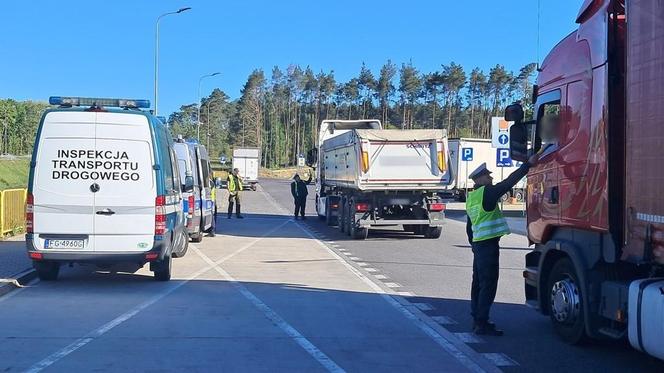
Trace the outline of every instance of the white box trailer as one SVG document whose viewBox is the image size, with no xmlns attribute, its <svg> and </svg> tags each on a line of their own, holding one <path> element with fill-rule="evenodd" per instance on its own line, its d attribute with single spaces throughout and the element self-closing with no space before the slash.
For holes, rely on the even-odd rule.
<svg viewBox="0 0 664 373">
<path fill-rule="evenodd" d="M 491 139 L 461 138 L 449 139 L 450 169 L 453 180 L 447 189 L 445 194 L 451 196 L 465 202 L 466 187 L 471 192 L 474 188 L 474 182 L 466 176 L 469 174 L 483 163 L 486 163 L 487 167 L 491 172 L 495 183 L 502 181 L 518 168 L 515 161 L 512 167 L 497 167 L 497 149 L 492 147 Z M 516 197 L 518 201 L 524 201 L 525 193 L 525 177 L 512 189 L 511 196 Z M 473 157 L 471 161 L 463 161 L 462 154 L 464 148 L 472 148 Z M 510 197 L 510 195 L 506 195 L 504 198 Z"/>
<path fill-rule="evenodd" d="M 383 130 L 379 120 L 343 121 L 327 120 L 322 122 L 319 134 L 319 146 L 317 168 L 316 203 L 318 215 L 330 225 L 337 224 L 342 231 L 357 239 L 366 239 L 369 227 L 403 225 L 405 230 L 432 238 L 440 237 L 444 220 L 444 205 L 438 195 L 452 182 L 449 170 L 446 133 L 442 130 Z"/>
<path fill-rule="evenodd" d="M 258 182 L 258 178 L 260 162 L 260 149 L 253 147 L 239 147 L 233 149 L 233 154 L 232 165 L 233 169 L 238 168 L 245 188 L 249 187 L 253 190 L 256 190 L 256 185 Z"/>
</svg>

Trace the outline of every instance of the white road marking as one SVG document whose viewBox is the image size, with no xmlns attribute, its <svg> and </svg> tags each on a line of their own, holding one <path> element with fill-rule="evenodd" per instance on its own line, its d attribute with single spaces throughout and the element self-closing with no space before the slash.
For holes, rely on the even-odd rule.
<svg viewBox="0 0 664 373">
<path fill-rule="evenodd" d="M 426 303 L 414 303 L 414 307 L 415 306 L 422 311 L 430 311 L 434 309 L 432 306 Z"/>
<path fill-rule="evenodd" d="M 224 279 L 229 282 L 248 300 L 259 310 L 273 323 L 278 327 L 292 339 L 310 355 L 315 359 L 326 369 L 330 372 L 346 372 L 343 369 L 299 332 L 278 314 L 256 296 L 242 284 L 239 282 L 217 264 L 195 247 L 192 248 L 200 257 L 217 271 Z"/>
<path fill-rule="evenodd" d="M 364 262 L 357 262 L 356 264 L 361 267 L 365 267 L 369 265 L 370 264 L 368 264 Z"/>
<path fill-rule="evenodd" d="M 479 337 L 473 333 L 464 332 L 462 333 L 453 333 L 463 342 L 469 344 L 484 343 L 484 341 Z"/>
<path fill-rule="evenodd" d="M 351 256 L 352 257 L 349 257 L 350 260 L 357 261 L 361 260 L 360 258 Z"/>
<path fill-rule="evenodd" d="M 301 230 L 311 238 L 323 248 L 325 249 L 352 273 L 354 274 L 375 292 L 380 295 L 383 299 L 419 328 L 422 332 L 428 336 L 461 364 L 472 372 L 485 372 L 485 370 L 469 356 L 458 348 L 454 343 L 441 335 L 437 331 L 420 319 L 390 295 L 385 293 L 380 286 L 375 283 L 354 267 L 321 241 L 315 238 L 315 236 L 301 225 L 298 224 Z"/>
<path fill-rule="evenodd" d="M 397 283 L 391 282 L 386 282 L 385 285 L 390 288 L 396 288 L 401 287 L 401 285 Z"/>
<path fill-rule="evenodd" d="M 170 294 L 187 283 L 213 268 L 213 266 L 207 266 L 199 270 L 185 279 L 176 283 L 172 283 L 167 287 L 148 300 L 142 303 L 114 319 L 83 337 L 78 339 L 69 345 L 59 350 L 33 365 L 25 372 L 32 373 L 39 372 L 91 342 L 99 338 L 112 329 L 128 320 L 137 314 Z M 291 221 L 287 220 L 241 247 L 232 253 L 222 258 L 215 263 L 220 264 L 243 251 L 249 248 L 266 237 L 276 232 Z M 195 245 L 191 244 L 189 246 L 195 249 Z"/>
<path fill-rule="evenodd" d="M 376 274 L 374 276 L 376 279 L 385 280 L 389 278 L 385 275 L 381 274 Z"/>
<path fill-rule="evenodd" d="M 497 367 L 518 366 L 520 365 L 517 362 L 510 358 L 506 355 L 502 353 L 482 353 L 481 355 L 494 363 Z"/>
<path fill-rule="evenodd" d="M 374 268 L 369 267 L 365 267 L 364 270 L 370 273 L 374 273 L 378 272 L 378 270 Z"/>
<path fill-rule="evenodd" d="M 415 295 L 411 292 L 397 292 L 398 295 L 406 297 L 412 297 Z"/>
<path fill-rule="evenodd" d="M 438 323 L 442 325 L 454 325 L 458 324 L 456 321 L 449 317 L 445 316 L 433 316 L 432 319 Z"/>
</svg>

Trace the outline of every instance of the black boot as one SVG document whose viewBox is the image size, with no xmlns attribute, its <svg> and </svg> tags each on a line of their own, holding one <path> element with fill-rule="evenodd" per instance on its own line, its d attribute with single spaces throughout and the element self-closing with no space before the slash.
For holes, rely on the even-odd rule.
<svg viewBox="0 0 664 373">
<path fill-rule="evenodd" d="M 488 322 L 478 322 L 475 326 L 473 330 L 473 332 L 477 335 L 502 336 L 505 333 L 501 330 L 496 328 L 495 324 L 493 324 L 487 321 Z"/>
<path fill-rule="evenodd" d="M 241 219 L 245 218 L 241 215 L 241 208 L 240 204 L 237 204 L 236 213 L 236 218 Z"/>
</svg>

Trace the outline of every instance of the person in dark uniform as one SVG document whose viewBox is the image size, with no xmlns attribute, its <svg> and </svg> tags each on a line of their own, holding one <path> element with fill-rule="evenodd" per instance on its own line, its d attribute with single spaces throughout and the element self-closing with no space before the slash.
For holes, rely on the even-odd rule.
<svg viewBox="0 0 664 373">
<path fill-rule="evenodd" d="M 297 221 L 299 215 L 304 221 L 305 217 L 306 200 L 308 195 L 308 190 L 307 185 L 311 183 L 312 179 L 311 172 L 307 181 L 303 181 L 298 174 L 294 174 L 293 181 L 291 184 L 291 193 L 294 199 L 295 210 L 294 213 L 294 217 Z"/>
<path fill-rule="evenodd" d="M 473 270 L 471 296 L 471 315 L 473 319 L 473 333 L 480 335 L 503 336 L 503 331 L 498 329 L 489 319 L 490 310 L 495 298 L 499 276 L 499 242 L 501 237 L 510 233 L 510 229 L 499 208 L 498 203 L 503 195 L 509 192 L 521 179 L 527 175 L 529 168 L 537 163 L 538 158 L 536 154 L 500 183 L 493 185 L 493 180 L 485 162 L 468 176 L 474 181 L 475 190 L 469 193 L 466 201 L 467 221 L 466 230 L 473 254 Z"/>
</svg>

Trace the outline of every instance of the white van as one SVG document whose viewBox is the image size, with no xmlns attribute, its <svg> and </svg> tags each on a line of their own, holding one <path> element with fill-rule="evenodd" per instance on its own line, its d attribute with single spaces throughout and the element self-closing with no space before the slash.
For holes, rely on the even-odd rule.
<svg viewBox="0 0 664 373">
<path fill-rule="evenodd" d="M 251 147 L 238 147 L 233 149 L 232 169 L 238 168 L 244 187 L 255 191 L 258 183 L 259 168 L 260 162 L 260 149 Z"/>
<path fill-rule="evenodd" d="M 209 161 L 204 147 L 195 142 L 189 141 L 185 141 L 182 137 L 178 137 L 174 141 L 173 147 L 175 151 L 180 173 L 180 177 L 183 184 L 187 178 L 191 178 L 193 183 L 193 189 L 183 193 L 183 208 L 187 218 L 186 223 L 187 231 L 189 236 L 193 242 L 201 242 L 203 237 L 203 232 L 209 232 L 212 228 L 212 222 L 214 210 L 213 205 L 214 201 L 211 200 L 211 187 L 215 187 L 209 180 Z"/>
<path fill-rule="evenodd" d="M 26 216 L 26 241 L 28 253 L 41 280 L 56 280 L 61 263 L 88 262 L 102 265 L 120 262 L 148 263 L 157 280 L 170 280 L 172 259 L 186 254 L 188 241 L 185 229 L 182 209 L 181 185 L 177 162 L 172 147 L 172 137 L 163 123 L 150 114 L 138 109 L 149 107 L 149 100 L 133 100 L 51 97 L 48 103 L 61 106 L 46 111 L 42 116 L 35 143 L 30 170 Z"/>
</svg>

